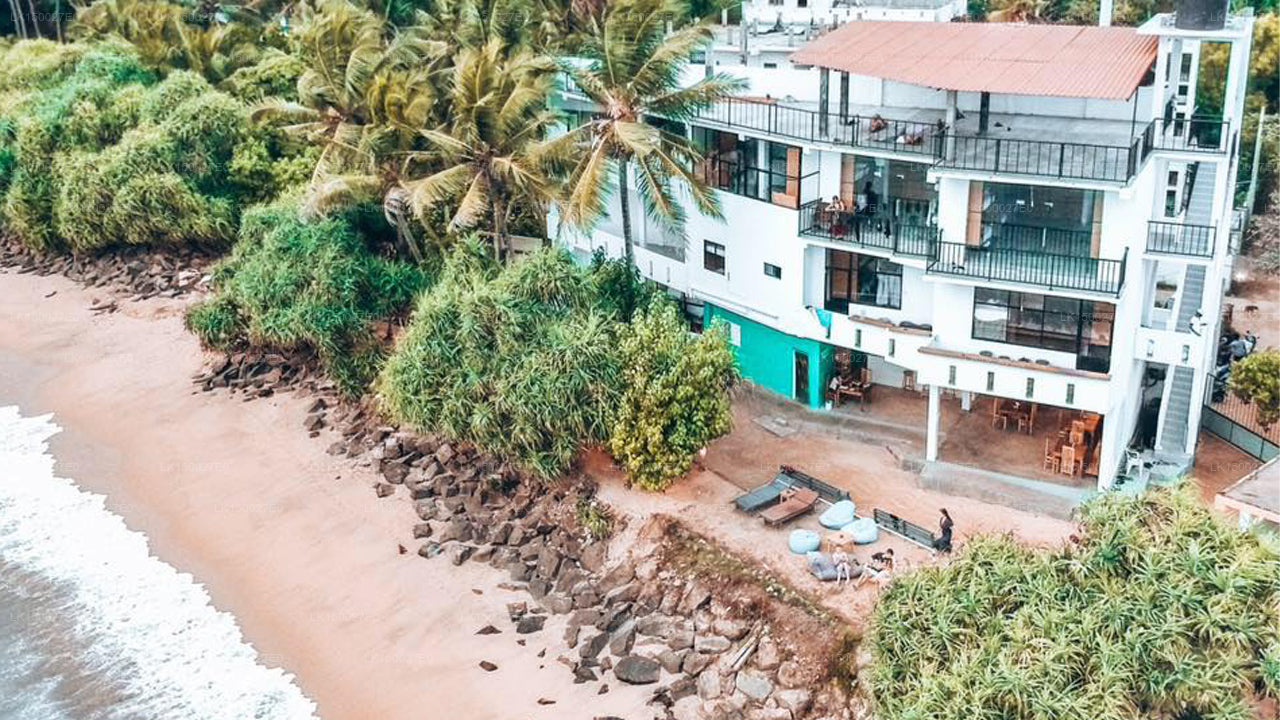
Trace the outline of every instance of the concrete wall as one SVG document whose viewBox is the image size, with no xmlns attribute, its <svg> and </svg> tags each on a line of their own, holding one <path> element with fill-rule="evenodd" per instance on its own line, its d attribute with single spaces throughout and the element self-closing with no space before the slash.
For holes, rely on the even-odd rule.
<svg viewBox="0 0 1280 720">
<path fill-rule="evenodd" d="M 796 399 L 816 408 L 824 405 L 824 387 L 830 371 L 832 348 L 812 339 L 797 337 L 780 332 L 766 325 L 708 302 L 705 317 L 707 325 L 719 321 L 729 323 L 731 339 L 737 339 L 734 349 L 740 367 L 745 377 L 758 385 L 790 399 Z M 796 381 L 796 354 L 804 354 L 808 359 L 808 381 L 807 398 L 797 394 Z"/>
</svg>

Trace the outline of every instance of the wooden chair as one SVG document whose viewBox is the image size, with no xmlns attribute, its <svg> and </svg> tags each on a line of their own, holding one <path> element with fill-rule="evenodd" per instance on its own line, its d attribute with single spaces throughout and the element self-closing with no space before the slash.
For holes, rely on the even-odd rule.
<svg viewBox="0 0 1280 720">
<path fill-rule="evenodd" d="M 1050 437 L 1046 438 L 1045 443 L 1043 469 L 1056 473 L 1060 472 L 1061 462 L 1061 453 L 1053 451 Z"/>
<path fill-rule="evenodd" d="M 1076 476 L 1083 472 L 1083 458 L 1075 445 L 1064 445 L 1061 450 L 1060 471 L 1061 474 Z"/>
<path fill-rule="evenodd" d="M 860 369 L 857 379 L 853 381 L 846 386 L 842 386 L 840 392 L 852 399 L 857 399 L 864 408 L 871 391 L 871 373 L 870 369 L 865 367 Z"/>
<path fill-rule="evenodd" d="M 993 430 L 998 424 L 1001 429 L 1007 429 L 1008 421 L 1007 415 L 1001 412 L 1000 405 L 1001 403 L 999 398 L 993 398 L 991 423 Z"/>
</svg>

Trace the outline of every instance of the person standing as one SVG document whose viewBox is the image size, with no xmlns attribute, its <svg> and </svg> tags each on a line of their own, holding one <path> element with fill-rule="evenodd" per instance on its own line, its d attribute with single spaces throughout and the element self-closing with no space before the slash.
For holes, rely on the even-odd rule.
<svg viewBox="0 0 1280 720">
<path fill-rule="evenodd" d="M 946 508 L 941 508 L 940 527 L 940 535 L 934 544 L 934 548 L 940 552 L 949 553 L 952 548 L 952 536 L 954 523 Z"/>
</svg>

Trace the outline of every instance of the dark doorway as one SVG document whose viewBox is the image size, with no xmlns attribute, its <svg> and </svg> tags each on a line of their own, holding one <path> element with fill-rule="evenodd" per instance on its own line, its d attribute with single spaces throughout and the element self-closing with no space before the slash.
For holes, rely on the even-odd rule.
<svg viewBox="0 0 1280 720">
<path fill-rule="evenodd" d="M 795 377 L 794 381 L 795 393 L 795 398 L 805 403 L 809 403 L 809 359 L 807 353 L 797 351 L 794 355 L 794 365 Z"/>
</svg>

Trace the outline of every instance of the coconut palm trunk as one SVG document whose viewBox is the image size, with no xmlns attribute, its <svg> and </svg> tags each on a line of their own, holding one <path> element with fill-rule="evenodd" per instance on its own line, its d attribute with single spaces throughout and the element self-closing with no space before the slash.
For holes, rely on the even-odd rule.
<svg viewBox="0 0 1280 720">
<path fill-rule="evenodd" d="M 504 262 L 509 254 L 509 249 L 508 204 L 500 188 L 493 199 L 494 251 L 495 259 L 500 262 Z"/>
<path fill-rule="evenodd" d="M 9 0 L 15 31 L 21 39 L 26 39 L 27 37 L 23 13 L 22 13 L 18 4 L 19 0 Z"/>
<path fill-rule="evenodd" d="M 621 204 L 621 220 L 624 244 L 624 254 L 628 267 L 635 267 L 635 261 L 632 243 L 632 234 L 630 214 L 629 197 L 628 162 L 623 159 L 618 162 L 618 178 L 619 196 Z"/>
<path fill-rule="evenodd" d="M 37 39 L 42 38 L 42 35 L 39 28 L 39 16 L 37 12 L 34 0 L 28 0 L 28 6 L 30 11 L 31 23 L 31 27 L 34 35 Z"/>
</svg>

